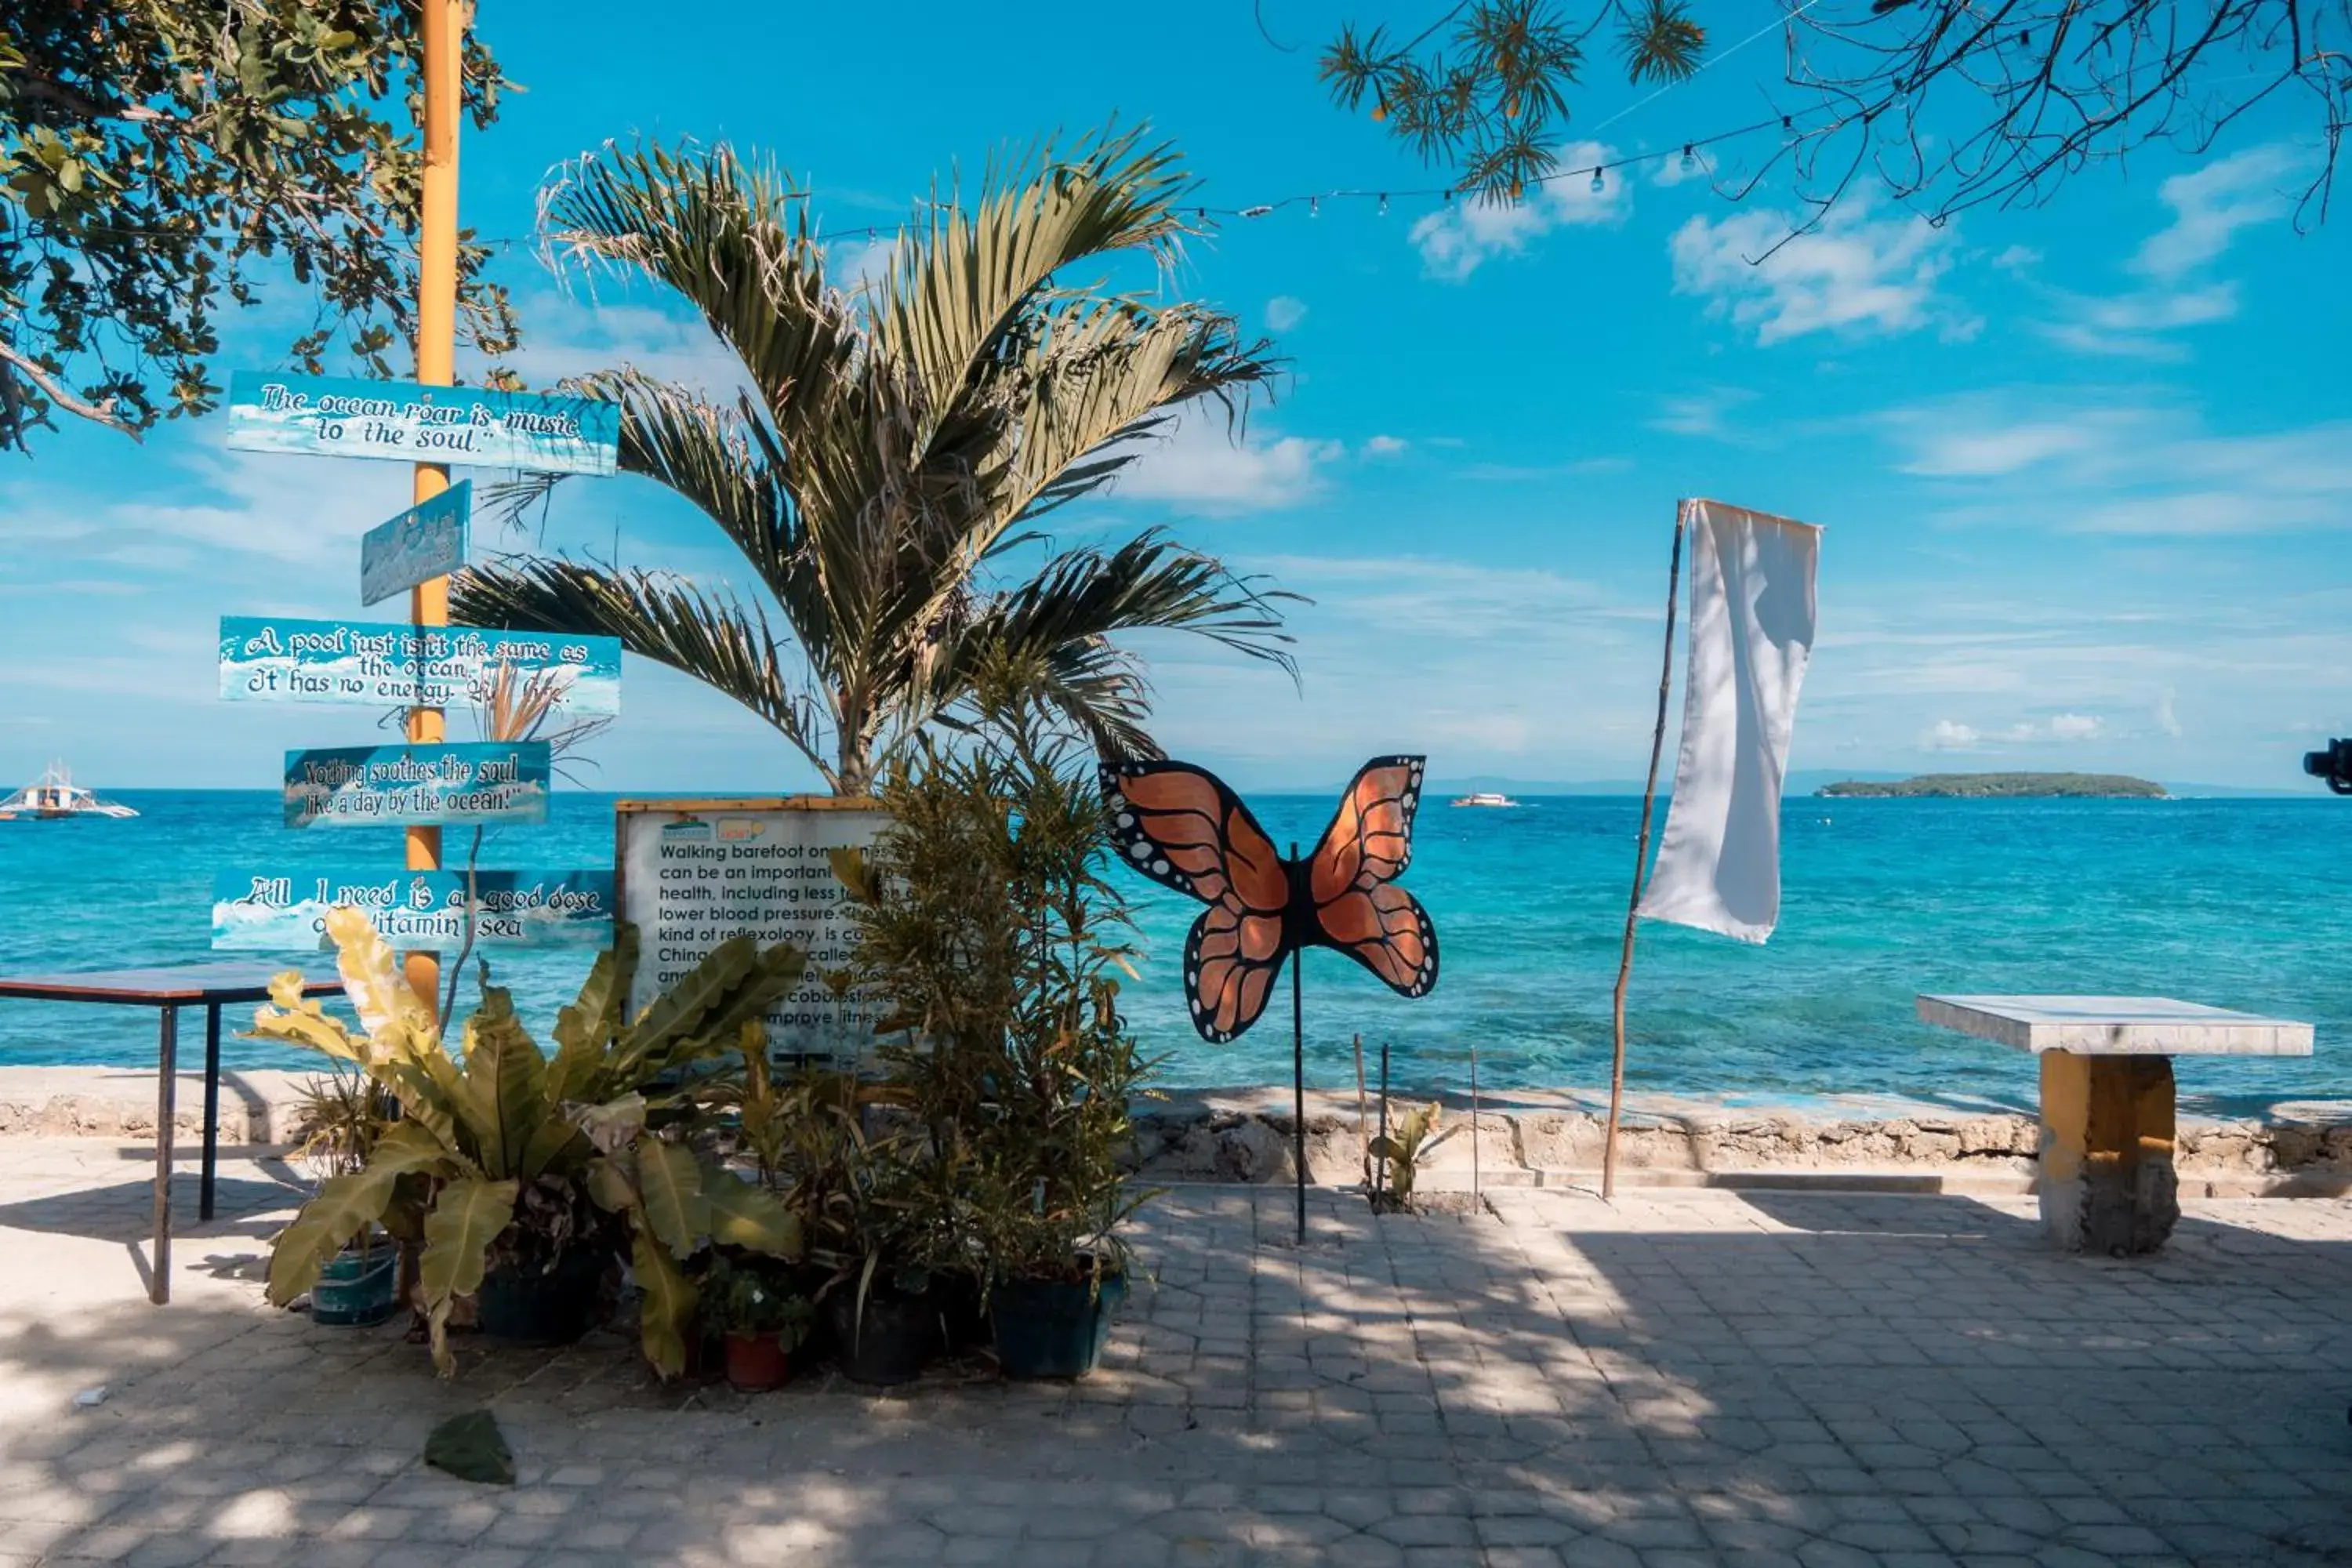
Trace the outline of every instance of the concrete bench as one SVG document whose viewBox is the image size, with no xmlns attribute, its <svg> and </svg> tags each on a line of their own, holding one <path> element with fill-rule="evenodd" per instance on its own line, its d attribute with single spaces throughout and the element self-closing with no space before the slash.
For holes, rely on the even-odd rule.
<svg viewBox="0 0 2352 1568">
<path fill-rule="evenodd" d="M 2309 1056 L 2314 1047 L 2314 1026 L 2160 997 L 2041 995 L 1919 995 L 1916 1004 L 1922 1021 L 2034 1053 L 2040 1059 L 2042 1133 L 2037 1187 L 2042 1221 L 2053 1241 L 2067 1250 L 2124 1255 L 2151 1253 L 2162 1246 L 2179 1218 L 2174 1157 L 2176 1097 L 2173 1056 Z"/>
</svg>

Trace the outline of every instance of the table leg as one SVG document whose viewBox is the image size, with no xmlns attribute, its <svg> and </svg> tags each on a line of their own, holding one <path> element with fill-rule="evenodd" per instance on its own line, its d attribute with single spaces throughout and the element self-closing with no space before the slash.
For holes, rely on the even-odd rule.
<svg viewBox="0 0 2352 1568">
<path fill-rule="evenodd" d="M 2161 1247 L 2179 1216 L 2174 1163 L 2175 1083 L 2169 1057 L 2087 1056 L 2051 1050 L 2041 1057 L 2042 1143 L 2038 1183 L 2042 1220 L 2053 1241 L 2064 1249 L 2119 1256 L 2151 1253 Z"/>
<path fill-rule="evenodd" d="M 200 1221 L 209 1222 L 215 1217 L 221 1023 L 220 1004 L 207 1005 L 204 1094 L 204 1126 L 200 1184 Z"/>
<path fill-rule="evenodd" d="M 171 1185 L 176 1095 L 176 1008 L 167 1005 L 159 1009 L 159 1076 L 156 1139 L 156 1170 L 153 1185 L 153 1233 L 150 1300 L 158 1306 L 170 1300 Z"/>
</svg>

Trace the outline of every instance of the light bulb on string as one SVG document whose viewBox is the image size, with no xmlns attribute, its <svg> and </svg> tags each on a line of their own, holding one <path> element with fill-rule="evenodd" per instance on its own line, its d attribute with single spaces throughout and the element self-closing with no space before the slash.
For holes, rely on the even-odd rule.
<svg viewBox="0 0 2352 1568">
<path fill-rule="evenodd" d="M 1310 218 L 1319 218 L 1319 197 L 1309 196 L 1309 211 L 1308 215 Z"/>
<path fill-rule="evenodd" d="M 1377 216 L 1387 216 L 1389 212 L 1389 197 L 1386 193 L 1382 193 L 1379 195 Z"/>
<path fill-rule="evenodd" d="M 1599 166 L 1595 166 L 1591 172 L 1589 186 L 1591 192 L 1597 195 L 1605 193 L 1605 184 L 1602 171 Z"/>
<path fill-rule="evenodd" d="M 1679 169 L 1682 174 L 1688 174 L 1696 171 L 1696 165 L 1693 144 L 1685 143 L 1682 151 L 1679 161 Z"/>
</svg>

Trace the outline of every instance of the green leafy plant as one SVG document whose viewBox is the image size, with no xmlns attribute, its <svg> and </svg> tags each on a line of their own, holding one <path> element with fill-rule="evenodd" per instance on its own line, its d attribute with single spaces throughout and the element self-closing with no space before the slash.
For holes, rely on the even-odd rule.
<svg viewBox="0 0 2352 1568">
<path fill-rule="evenodd" d="M 1420 1163 L 1447 1133 L 1440 1131 L 1441 1105 L 1433 1101 L 1412 1109 L 1393 1122 L 1389 1131 L 1374 1138 L 1368 1146 L 1371 1154 L 1384 1163 L 1386 1185 L 1375 1197 L 1379 1206 L 1400 1210 L 1411 1208 Z"/>
<path fill-rule="evenodd" d="M 753 1260 L 738 1261 L 720 1256 L 702 1282 L 703 1321 L 720 1332 L 742 1334 L 776 1334 L 780 1347 L 788 1352 L 803 1343 L 814 1323 L 814 1305 L 771 1269 Z"/>
<path fill-rule="evenodd" d="M 415 323 L 422 149 L 416 130 L 420 13 L 414 0 L 13 0 L 0 11 L 0 451 L 67 414 L 136 436 L 164 416 L 202 414 L 219 400 L 212 368 L 222 314 L 243 312 L 268 292 L 280 319 L 309 321 L 282 353 L 260 352 L 317 374 L 347 356 L 378 378 L 404 369 Z M 468 231 L 460 237 L 460 324 L 471 344 L 495 356 L 514 347 L 516 328 L 504 289 L 481 276 L 490 248 Z M 478 129 L 491 124 L 509 83 L 488 51 L 468 34 L 460 63 L 462 103 Z"/>
<path fill-rule="evenodd" d="M 905 1195 L 935 1262 L 970 1268 L 986 1279 L 1086 1279 L 1126 1266 L 1119 1228 L 1150 1195 L 1132 1190 L 1119 1162 L 1132 1142 L 1129 1106 L 1150 1068 L 1118 1009 L 1118 973 L 1129 967 L 1131 927 L 1120 893 L 1101 874 L 1108 837 L 1092 763 L 1040 722 L 1017 670 L 1003 671 L 982 688 L 986 722 L 964 743 L 950 748 L 924 739 L 879 791 L 891 820 L 866 851 L 835 857 L 852 900 L 850 972 L 859 991 L 877 1004 L 893 1096 L 921 1137 Z"/>
<path fill-rule="evenodd" d="M 337 1062 L 327 1073 L 310 1076 L 298 1091 L 293 1157 L 323 1180 L 363 1169 L 384 1133 L 396 1124 L 397 1102 L 364 1073 Z"/>
<path fill-rule="evenodd" d="M 273 1244 L 268 1295 L 281 1305 L 310 1288 L 326 1259 L 364 1226 L 400 1208 L 412 1211 L 423 1242 L 418 1275 L 437 1368 L 455 1371 L 445 1333 L 454 1301 L 478 1289 L 490 1267 L 551 1269 L 569 1247 L 597 1244 L 609 1227 L 625 1235 L 643 1300 L 639 1331 L 647 1358 L 666 1374 L 681 1371 L 697 1287 L 682 1263 L 713 1242 L 787 1258 L 801 1250 L 798 1222 L 772 1195 L 648 1125 L 658 1111 L 692 1106 L 693 1068 L 728 1053 L 743 1023 L 762 1012 L 797 979 L 803 963 L 797 950 L 733 938 L 630 1020 L 621 1014 L 622 984 L 635 965 L 636 934 L 625 925 L 554 1026 L 559 1050 L 549 1059 L 515 1016 L 509 993 L 482 979 L 480 1005 L 462 1027 L 462 1059 L 447 1051 L 431 1008 L 407 986 L 394 953 L 362 910 L 342 909 L 327 916 L 346 991 L 366 1032 L 355 1035 L 301 994 L 299 973 L 279 975 L 253 1034 L 311 1047 L 355 1067 L 398 1100 L 403 1119 L 380 1138 L 362 1169 L 331 1178 Z"/>
</svg>

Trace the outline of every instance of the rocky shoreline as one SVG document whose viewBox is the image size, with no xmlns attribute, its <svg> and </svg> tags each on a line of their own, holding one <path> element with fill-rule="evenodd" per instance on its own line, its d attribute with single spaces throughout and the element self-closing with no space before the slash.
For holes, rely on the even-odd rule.
<svg viewBox="0 0 2352 1568">
<path fill-rule="evenodd" d="M 1735 1106 L 1659 1096 L 1633 1096 L 1620 1137 L 1620 1182 L 1637 1186 L 1843 1186 L 1896 1191 L 2021 1193 L 2030 1189 L 2040 1130 L 2032 1116 L 2004 1107 L 1953 1109 L 1863 1098 L 1779 1107 Z M 1601 1168 L 1605 1120 L 1591 1093 L 1513 1091 L 1483 1102 L 1474 1142 L 1467 1101 L 1444 1095 L 1444 1136 L 1423 1166 L 1422 1185 L 1433 1192 L 1484 1186 L 1591 1185 Z M 1137 1105 L 1134 1169 L 1149 1182 L 1259 1184 L 1293 1180 L 1293 1121 L 1288 1091 L 1270 1087 L 1175 1093 Z M 2175 1160 L 2183 1192 L 2194 1195 L 2336 1195 L 2352 1193 L 2352 1108 L 2332 1102 L 2263 1120 L 2182 1119 Z M 0 1068 L 0 1136 L 152 1139 L 157 1118 L 152 1071 L 82 1068 Z M 230 1070 L 221 1079 L 220 1141 L 228 1145 L 290 1143 L 302 1073 Z M 1348 1186 L 1363 1180 L 1362 1143 L 1377 1129 L 1377 1107 L 1367 1106 L 1360 1125 L 1355 1096 L 1317 1093 L 1308 1096 L 1307 1164 L 1311 1182 Z M 176 1136 L 190 1148 L 201 1132 L 202 1079 L 184 1073 L 177 1084 Z M 1399 1095 L 1391 1107 L 1420 1102 Z"/>
</svg>

